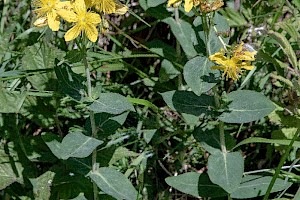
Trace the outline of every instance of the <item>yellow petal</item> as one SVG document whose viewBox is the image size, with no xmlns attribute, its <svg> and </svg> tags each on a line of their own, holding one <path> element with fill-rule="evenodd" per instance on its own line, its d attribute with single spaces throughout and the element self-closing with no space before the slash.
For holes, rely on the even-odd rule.
<svg viewBox="0 0 300 200">
<path fill-rule="evenodd" d="M 62 2 L 58 2 L 55 6 L 55 8 L 58 12 L 58 10 L 63 10 L 61 9 L 66 10 L 72 10 L 73 8 L 70 1 L 66 1 Z"/>
<path fill-rule="evenodd" d="M 85 33 L 89 40 L 93 42 L 97 42 L 96 41 L 98 37 L 98 32 L 96 28 L 96 27 L 91 24 L 87 24 L 85 27 Z"/>
<path fill-rule="evenodd" d="M 127 12 L 129 8 L 125 5 L 117 1 L 116 6 L 115 14 L 123 15 Z"/>
<path fill-rule="evenodd" d="M 167 6 L 169 7 L 174 5 L 175 3 L 177 5 L 180 1 L 181 3 L 181 0 L 169 0 Z"/>
<path fill-rule="evenodd" d="M 57 10 L 57 14 L 61 17 L 68 22 L 77 22 L 78 20 L 78 16 L 72 11 L 70 11 L 62 9 L 58 11 Z"/>
<path fill-rule="evenodd" d="M 68 30 L 64 37 L 65 39 L 65 41 L 69 41 L 74 39 L 81 33 L 82 29 L 82 27 L 76 24 L 75 26 Z"/>
<path fill-rule="evenodd" d="M 53 31 L 57 31 L 59 30 L 60 22 L 59 18 L 57 14 L 53 9 L 52 11 L 47 13 L 48 24 L 51 30 Z"/>
<path fill-rule="evenodd" d="M 193 7 L 193 0 L 185 0 L 185 2 L 184 7 L 186 12 L 190 12 Z"/>
<path fill-rule="evenodd" d="M 86 15 L 86 19 L 87 23 L 91 23 L 95 25 L 99 24 L 101 21 L 101 19 L 99 15 L 95 13 L 87 13 Z"/>
<path fill-rule="evenodd" d="M 73 4 L 74 11 L 78 14 L 81 13 L 85 13 L 86 11 L 86 5 L 84 0 L 75 0 L 75 2 Z"/>
<path fill-rule="evenodd" d="M 98 3 L 96 3 L 96 9 L 100 12 L 104 12 L 102 13 L 108 14 L 115 13 L 116 9 L 116 5 L 115 0 L 98 0 Z"/>
<path fill-rule="evenodd" d="M 47 25 L 48 24 L 47 19 L 47 17 L 42 17 L 38 18 L 34 23 L 34 26 L 38 27 L 42 27 Z"/>
</svg>

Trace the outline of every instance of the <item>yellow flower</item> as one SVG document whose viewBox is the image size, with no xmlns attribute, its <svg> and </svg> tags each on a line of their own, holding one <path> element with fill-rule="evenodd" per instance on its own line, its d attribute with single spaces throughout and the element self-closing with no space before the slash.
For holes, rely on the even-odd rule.
<svg viewBox="0 0 300 200">
<path fill-rule="evenodd" d="M 128 7 L 125 5 L 124 5 L 117 0 L 87 0 L 93 2 L 93 5 L 98 12 L 101 12 L 105 14 L 111 14 L 113 13 L 122 15 L 126 13 L 128 11 Z"/>
<path fill-rule="evenodd" d="M 185 0 L 184 7 L 186 12 L 190 12 L 190 10 L 194 7 L 198 6 L 201 0 Z M 168 7 L 172 6 L 175 7 L 179 7 L 179 5 L 180 5 L 182 1 L 180 0 L 169 0 L 167 5 Z"/>
<path fill-rule="evenodd" d="M 59 15 L 58 17 L 57 11 L 64 9 L 67 9 L 71 7 L 70 2 L 68 1 L 61 2 L 60 0 L 36 0 L 32 2 L 32 5 L 37 8 L 33 11 L 37 14 L 37 19 L 34 23 L 35 26 L 40 27 L 48 25 L 52 31 L 57 31 L 59 30 L 60 22 Z"/>
<path fill-rule="evenodd" d="M 226 52 L 222 49 L 218 52 L 210 56 L 209 57 L 210 60 L 218 64 L 218 66 L 213 66 L 212 69 L 216 69 L 223 70 L 223 76 L 226 76 L 226 81 L 229 77 L 235 81 L 239 78 L 239 74 L 241 74 L 243 70 L 243 69 L 247 70 L 251 70 L 255 67 L 250 62 L 255 60 L 256 51 L 252 51 L 252 52 L 246 50 L 243 43 L 241 43 L 241 44 L 234 48 L 232 52 L 231 51 L 232 56 L 229 55 L 225 56 Z"/>
<path fill-rule="evenodd" d="M 169 7 L 174 6 L 172 7 L 177 7 L 181 4 L 181 0 L 169 0 L 167 6 Z"/>
<path fill-rule="evenodd" d="M 65 37 L 65 41 L 69 41 L 74 39 L 79 36 L 81 32 L 85 33 L 89 40 L 93 42 L 97 40 L 98 35 L 98 31 L 96 27 L 101 21 L 101 19 L 99 15 L 95 13 L 89 12 L 87 10 L 84 0 L 75 0 L 75 2 L 71 4 L 73 5 L 73 10 L 62 10 L 58 11 L 58 14 L 64 19 L 68 22 L 75 23 L 75 25 L 69 30 L 67 32 L 64 37 Z"/>
<path fill-rule="evenodd" d="M 198 6 L 201 0 L 185 0 L 185 2 L 184 7 L 186 12 L 190 12 L 192 8 Z"/>
</svg>

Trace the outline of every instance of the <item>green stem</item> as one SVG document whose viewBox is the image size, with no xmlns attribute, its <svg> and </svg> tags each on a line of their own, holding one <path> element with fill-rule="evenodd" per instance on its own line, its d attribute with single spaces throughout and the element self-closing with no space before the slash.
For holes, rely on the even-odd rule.
<svg viewBox="0 0 300 200">
<path fill-rule="evenodd" d="M 281 158 L 280 162 L 277 168 L 276 169 L 274 176 L 273 176 L 269 186 L 268 187 L 267 191 L 263 199 L 264 200 L 268 200 L 269 196 L 274 185 L 276 180 L 279 175 L 280 171 L 284 164 L 290 152 L 293 147 L 293 144 L 298 137 L 300 130 L 300 128 L 298 128 L 297 132 L 296 132 L 291 141 L 284 154 Z"/>
<path fill-rule="evenodd" d="M 219 123 L 219 127 L 220 141 L 221 149 L 222 153 L 227 153 L 226 145 L 225 140 L 224 123 L 225 122 L 220 121 Z M 221 105 L 220 102 L 220 98 L 218 94 L 218 92 L 215 86 L 213 89 L 214 94 L 214 98 L 217 109 L 219 109 Z"/>
<path fill-rule="evenodd" d="M 90 98 L 92 98 L 92 88 L 90 71 L 86 57 L 86 49 L 85 44 L 82 50 L 83 50 L 85 55 L 83 58 L 83 63 L 85 67 L 86 76 L 87 80 L 86 85 L 87 83 L 87 96 Z M 91 126 L 92 137 L 95 138 L 97 138 L 97 131 L 96 127 L 95 118 L 94 112 L 90 110 L 89 113 L 90 120 Z M 97 171 L 98 167 L 97 162 L 97 149 L 94 149 L 92 153 L 92 170 L 93 172 Z M 93 182 L 93 188 L 94 200 L 98 200 L 98 188 L 95 182 Z"/>
</svg>

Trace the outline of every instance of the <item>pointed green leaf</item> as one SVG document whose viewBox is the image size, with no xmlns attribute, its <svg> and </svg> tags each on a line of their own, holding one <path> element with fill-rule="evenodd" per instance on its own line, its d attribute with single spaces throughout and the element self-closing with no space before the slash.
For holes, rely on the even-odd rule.
<svg viewBox="0 0 300 200">
<path fill-rule="evenodd" d="M 55 173 L 51 171 L 48 171 L 46 172 L 40 176 L 34 179 L 30 179 L 30 181 L 33 186 L 33 190 L 35 199 L 41 199 L 46 200 L 50 198 L 51 192 L 51 187 L 55 174 Z"/>
<path fill-rule="evenodd" d="M 270 183 L 273 177 L 269 176 L 264 176 L 266 177 L 255 175 L 249 175 L 245 177 L 242 180 L 241 184 L 236 191 L 234 191 L 231 195 L 232 198 L 244 199 L 253 198 L 264 195 L 265 194 Z M 292 183 L 286 182 L 284 180 L 277 178 L 271 192 L 277 192 L 285 189 L 291 186 Z"/>
<path fill-rule="evenodd" d="M 209 114 L 212 112 L 212 107 L 214 107 L 214 98 L 211 96 L 205 95 L 203 94 L 200 96 L 195 95 L 193 92 L 185 91 L 170 91 L 161 94 L 164 100 L 170 108 L 175 110 L 181 113 L 191 114 L 197 116 L 199 116 L 204 113 Z"/>
<path fill-rule="evenodd" d="M 19 113 L 20 110 L 26 98 L 26 93 L 16 93 L 8 92 L 7 90 L 0 88 L 0 113 Z"/>
<path fill-rule="evenodd" d="M 211 154 L 213 154 L 221 152 L 220 136 L 219 129 L 216 128 L 212 129 L 203 129 L 203 127 L 199 126 L 193 131 L 193 135 L 196 140 L 200 143 L 201 147 L 202 147 Z M 233 137 L 229 134 L 225 134 L 225 138 L 226 144 L 227 149 L 232 149 L 235 145 L 235 141 Z"/>
<path fill-rule="evenodd" d="M 56 65 L 55 68 L 55 72 L 58 79 L 59 84 L 59 88 L 63 91 L 62 92 L 76 100 L 79 101 L 83 99 L 85 94 L 85 87 L 86 89 L 84 82 L 85 82 L 85 78 L 80 75 L 73 72 L 71 68 L 71 67 L 64 63 L 62 65 L 58 66 Z M 56 64 L 57 64 L 58 61 L 56 61 Z"/>
<path fill-rule="evenodd" d="M 213 184 L 209 179 L 208 175 L 204 173 L 202 174 L 194 172 L 189 172 L 177 176 L 171 177 L 166 178 L 165 180 L 167 184 L 182 192 L 186 194 L 192 195 L 196 197 L 217 197 L 226 196 L 227 194 L 224 190 L 217 185 Z"/>
<path fill-rule="evenodd" d="M 90 109 L 96 113 L 100 113 L 104 112 L 112 114 L 120 114 L 126 111 L 134 111 L 134 108 L 130 102 L 123 96 L 119 94 L 113 93 L 101 93 L 99 99 L 95 100 L 89 107 Z"/>
<path fill-rule="evenodd" d="M 223 188 L 223 189 L 229 193 L 230 193 L 236 190 L 239 186 L 242 180 L 242 178 L 244 170 L 244 161 L 242 155 L 238 152 L 233 152 L 227 153 L 219 152 L 209 156 L 208 161 L 208 174 L 211 181 L 216 184 Z"/>
<path fill-rule="evenodd" d="M 71 157 L 82 158 L 84 158 L 90 155 L 94 149 L 98 146 L 103 143 L 102 141 L 86 136 L 83 134 L 79 132 L 73 132 L 75 133 L 70 133 L 65 136 L 61 143 L 56 140 L 49 140 L 45 134 L 44 138 L 43 138 L 48 146 L 52 152 L 57 158 L 65 160 Z"/>
<path fill-rule="evenodd" d="M 171 30 L 176 38 L 179 42 L 183 50 L 187 56 L 188 57 L 194 57 L 198 54 L 197 53 L 194 47 L 196 38 L 195 32 L 190 23 L 187 22 L 180 19 L 177 21 L 172 17 L 170 17 L 165 19 L 162 21 L 170 25 L 171 29 Z"/>
<path fill-rule="evenodd" d="M 19 160 L 18 155 L 13 149 L 13 145 L 14 144 L 10 143 L 7 145 L 0 143 L 0 190 L 4 189 L 11 184 L 15 182 L 23 183 L 23 178 L 22 173 L 24 168 L 22 166 Z"/>
<path fill-rule="evenodd" d="M 211 68 L 213 65 L 213 63 L 209 61 L 209 59 L 205 57 L 202 57 L 198 56 L 187 62 L 185 66 L 184 65 L 184 70 L 183 75 L 184 73 L 184 78 L 188 85 L 193 91 L 195 94 L 200 95 L 206 92 L 211 89 L 211 88 L 217 84 L 217 78 L 220 74 L 218 70 L 212 70 Z"/>
<path fill-rule="evenodd" d="M 26 77 L 34 87 L 40 91 L 47 90 L 54 90 L 55 88 L 55 82 L 54 80 L 56 79 L 55 75 L 52 70 L 55 66 L 54 62 L 55 58 L 62 58 L 64 54 L 56 48 L 36 43 L 35 45 L 27 47 L 24 51 L 25 55 L 22 60 L 22 65 L 23 69 L 28 70 L 36 71 L 40 70 L 44 70 L 48 69 L 48 73 L 40 73 L 36 75 L 30 76 Z"/>
<path fill-rule="evenodd" d="M 275 108 L 275 105 L 268 99 L 262 94 L 254 91 L 246 90 L 237 90 L 239 91 L 235 91 L 228 94 L 228 100 L 232 102 L 228 105 L 228 111 L 225 111 L 219 118 L 221 121 L 229 123 L 245 123 L 258 120 L 266 116 L 272 112 Z"/>
<path fill-rule="evenodd" d="M 138 193 L 131 183 L 123 174 L 116 170 L 111 168 L 105 167 L 101 168 L 99 168 L 98 171 L 91 171 L 88 175 L 97 185 L 102 191 L 106 193 L 119 200 L 130 200 L 137 199 Z"/>
</svg>

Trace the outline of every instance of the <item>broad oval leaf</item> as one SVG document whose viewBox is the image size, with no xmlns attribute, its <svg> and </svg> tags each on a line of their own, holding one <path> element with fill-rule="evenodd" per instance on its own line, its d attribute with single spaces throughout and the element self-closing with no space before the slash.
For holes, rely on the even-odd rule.
<svg viewBox="0 0 300 200">
<path fill-rule="evenodd" d="M 70 133 L 65 136 L 61 143 L 56 140 L 47 140 L 47 136 L 43 136 L 43 138 L 48 146 L 52 152 L 57 158 L 65 160 L 71 157 L 82 158 L 84 158 L 90 155 L 94 149 L 98 146 L 103 143 L 103 142 L 94 138 L 86 136 L 83 134 L 79 132 L 73 132 L 75 133 Z"/>
<path fill-rule="evenodd" d="M 48 171 L 36 178 L 32 179 L 30 179 L 30 181 L 33 187 L 33 190 L 35 199 L 41 199 L 45 200 L 50 199 L 51 193 L 51 187 L 53 179 L 54 179 L 55 173 L 51 171 Z"/>
<path fill-rule="evenodd" d="M 232 102 L 228 105 L 228 111 L 225 111 L 219 118 L 221 121 L 229 123 L 247 123 L 249 122 L 258 120 L 266 116 L 270 113 L 276 108 L 274 104 L 262 94 L 254 91 L 246 90 L 238 90 L 240 91 L 235 91 L 228 94 L 228 100 Z"/>
<path fill-rule="evenodd" d="M 120 114 L 126 111 L 134 111 L 134 108 L 132 104 L 123 96 L 119 94 L 115 93 L 101 93 L 99 99 L 95 100 L 89 107 L 93 112 L 97 113 L 101 113 L 103 112 L 113 114 Z"/>
<path fill-rule="evenodd" d="M 244 170 L 244 161 L 242 155 L 238 152 L 234 152 L 226 153 L 221 152 L 210 155 L 208 159 L 208 174 L 211 181 L 216 184 L 223 188 L 223 189 L 229 193 L 230 193 L 236 190 L 239 186 L 242 180 L 242 178 Z"/>
<path fill-rule="evenodd" d="M 91 171 L 88 175 L 97 185 L 102 191 L 106 193 L 119 200 L 130 200 L 137 199 L 138 193 L 131 183 L 126 177 L 125 175 L 118 171 L 114 169 L 106 167 L 101 167 L 103 168 L 100 168 L 96 171 Z"/>
<path fill-rule="evenodd" d="M 272 179 L 272 177 L 270 176 L 264 176 L 266 177 L 255 175 L 248 175 L 242 179 L 241 185 L 239 186 L 237 190 L 232 193 L 231 196 L 233 198 L 243 199 L 252 198 L 264 195 L 265 194 Z M 277 192 L 285 189 L 291 186 L 292 183 L 286 182 L 284 180 L 277 178 L 275 183 L 271 191 L 272 192 Z"/>
<path fill-rule="evenodd" d="M 23 93 L 12 93 L 7 91 L 7 90 L 0 88 L 0 103 L 1 101 L 0 108 L 0 113 L 18 113 L 20 110 L 27 96 L 25 92 Z"/>
<path fill-rule="evenodd" d="M 204 129 L 203 127 L 199 126 L 193 131 L 193 135 L 197 142 L 198 141 L 200 143 L 201 147 L 202 147 L 211 154 L 222 152 L 221 151 L 220 136 L 219 129 L 216 128 L 212 129 Z M 228 149 L 232 149 L 235 145 L 235 139 L 229 134 L 225 134 L 226 148 Z"/>
<path fill-rule="evenodd" d="M 195 116 L 199 116 L 202 114 L 210 114 L 212 113 L 212 109 L 215 105 L 214 102 L 214 98 L 211 96 L 205 95 L 203 94 L 200 96 L 195 95 L 193 92 L 185 91 L 169 91 L 161 94 L 164 100 L 170 108 L 176 110 L 177 112 L 195 115 Z"/>
<path fill-rule="evenodd" d="M 24 169 L 20 162 L 18 155 L 16 151 L 14 151 L 13 143 L 8 143 L 8 145 L 7 146 L 2 143 L 0 146 L 0 190 L 4 189 L 11 184 L 15 182 L 23 183 L 23 178 L 22 174 Z"/>
<path fill-rule="evenodd" d="M 204 173 L 202 174 L 194 172 L 189 172 L 177 176 L 171 177 L 166 178 L 165 180 L 167 184 L 184 193 L 192 195 L 196 197 L 218 197 L 225 196 L 227 195 L 226 191 L 225 191 L 217 185 L 213 184 L 209 179 L 208 175 Z"/>
<path fill-rule="evenodd" d="M 188 85 L 193 91 L 195 94 L 200 95 L 208 91 L 214 86 L 217 84 L 217 79 L 216 79 L 219 75 L 219 71 L 210 69 L 213 65 L 213 63 L 206 57 L 204 57 L 198 56 L 187 62 L 184 68 L 183 75 L 184 73 L 184 78 Z"/>
<path fill-rule="evenodd" d="M 57 59 L 56 61 L 55 72 L 58 79 L 59 87 L 62 91 L 64 93 L 69 96 L 78 101 L 80 101 L 84 98 L 86 87 L 84 83 L 86 79 L 82 76 L 73 72 L 70 66 L 64 63 L 61 65 L 57 66 Z"/>
<path fill-rule="evenodd" d="M 183 50 L 187 56 L 188 57 L 195 57 L 197 54 L 197 52 L 194 47 L 194 41 L 196 40 L 196 36 L 195 32 L 190 23 L 180 19 L 177 21 L 175 21 L 173 17 L 169 17 L 167 18 L 162 21 L 170 25 L 171 29 L 171 30 L 176 38 L 179 42 Z"/>
</svg>

